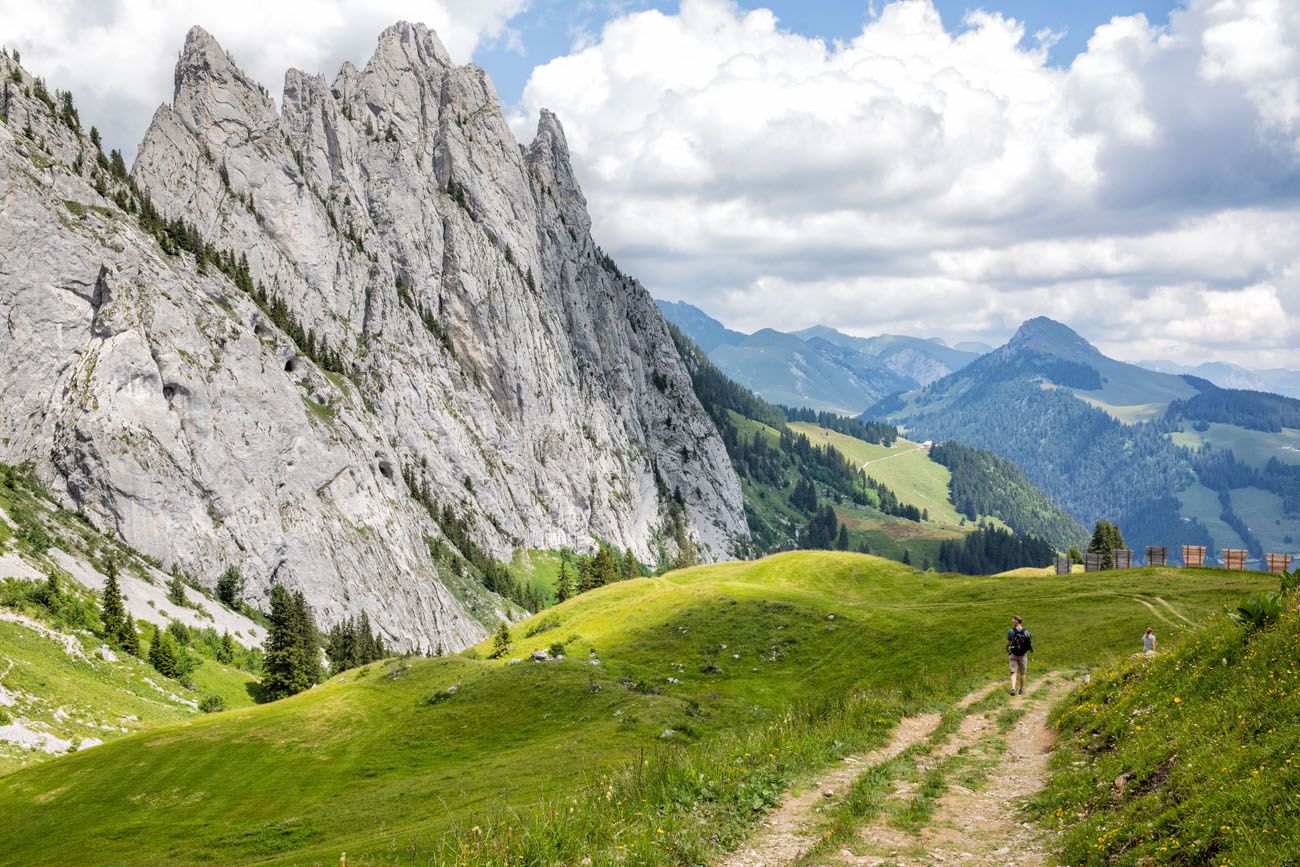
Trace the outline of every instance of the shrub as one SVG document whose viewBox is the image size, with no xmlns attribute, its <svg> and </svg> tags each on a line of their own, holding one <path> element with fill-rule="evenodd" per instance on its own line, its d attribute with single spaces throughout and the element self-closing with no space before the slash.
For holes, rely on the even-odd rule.
<svg viewBox="0 0 1300 867">
<path fill-rule="evenodd" d="M 560 642 L 555 642 L 550 645 L 548 649 L 549 654 L 554 658 L 558 658 L 564 655 L 565 645 Z"/>
<path fill-rule="evenodd" d="M 198 709 L 204 713 L 212 713 L 221 711 L 225 709 L 225 700 L 221 696 L 214 694 L 207 694 L 201 698 L 198 704 Z"/>
<path fill-rule="evenodd" d="M 218 599 L 230 608 L 238 610 L 241 603 L 245 584 L 243 576 L 237 567 L 231 566 L 224 571 L 218 579 L 216 587 Z"/>
</svg>

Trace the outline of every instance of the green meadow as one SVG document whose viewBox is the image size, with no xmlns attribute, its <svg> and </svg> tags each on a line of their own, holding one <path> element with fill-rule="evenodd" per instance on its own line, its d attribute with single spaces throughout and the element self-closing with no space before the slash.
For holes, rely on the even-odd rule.
<svg viewBox="0 0 1300 867">
<path fill-rule="evenodd" d="M 341 853 L 357 863 L 577 863 L 701 863 L 739 842 L 791 782 L 883 736 L 900 715 L 922 708 L 941 709 L 972 688 L 1005 676 L 1002 636 L 1011 612 L 1022 613 L 1035 635 L 1034 669 L 1066 670 L 1113 662 L 1132 652 L 1154 608 L 1175 622 L 1198 619 L 1270 581 L 1256 574 L 1164 569 L 1056 577 L 978 578 L 922 573 L 892 561 L 849 553 L 795 552 L 755 561 L 712 565 L 605 586 L 512 626 L 510 651 L 492 660 L 490 642 L 451 658 L 388 660 L 349 672 L 296 697 L 167 725 L 0 777 L 0 850 L 17 864 L 339 863 Z M 529 654 L 545 648 L 564 659 L 534 663 Z M 1162 640 L 1176 647 L 1183 632 L 1165 627 Z"/>
</svg>

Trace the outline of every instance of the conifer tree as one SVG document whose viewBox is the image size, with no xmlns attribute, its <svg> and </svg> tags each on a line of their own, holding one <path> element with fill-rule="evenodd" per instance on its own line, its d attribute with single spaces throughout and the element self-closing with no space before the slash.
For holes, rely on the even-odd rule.
<svg viewBox="0 0 1300 867">
<path fill-rule="evenodd" d="M 293 595 L 293 609 L 296 634 L 304 664 L 304 675 L 309 686 L 320 682 L 324 679 L 320 655 L 320 636 L 315 623 L 313 612 L 301 591 L 296 591 Z"/>
<path fill-rule="evenodd" d="M 906 565 L 911 565 L 911 560 L 909 551 L 905 549 L 902 560 L 901 562 Z"/>
<path fill-rule="evenodd" d="M 641 571 L 640 564 L 632 550 L 626 549 L 621 563 L 622 571 L 621 577 L 624 581 L 639 576 Z"/>
<path fill-rule="evenodd" d="M 575 590 L 571 573 L 569 571 L 567 561 L 561 559 L 561 562 L 555 585 L 555 599 L 557 604 L 565 601 L 573 596 Z"/>
<path fill-rule="evenodd" d="M 509 651 L 511 645 L 509 629 L 506 623 L 502 620 L 494 636 L 494 640 L 492 658 L 499 658 Z"/>
<path fill-rule="evenodd" d="M 836 546 L 838 550 L 845 551 L 849 549 L 849 539 L 846 525 L 841 525 L 838 536 Z"/>
<path fill-rule="evenodd" d="M 1113 550 L 1126 547 L 1122 532 L 1117 525 L 1107 520 L 1100 520 L 1095 524 L 1094 532 L 1088 547 L 1088 552 L 1101 555 L 1101 569 L 1110 569 L 1114 567 Z"/>
<path fill-rule="evenodd" d="M 291 593 L 277 584 L 271 591 L 271 624 L 264 647 L 265 667 L 264 688 L 273 700 L 303 691 L 321 679 L 317 634 L 310 610 L 301 592 Z"/>
<path fill-rule="evenodd" d="M 118 579 L 118 570 L 115 561 L 110 560 L 103 565 L 107 576 L 101 599 L 101 620 L 103 624 L 105 639 L 111 644 L 121 646 L 127 617 Z"/>
<path fill-rule="evenodd" d="M 239 569 L 232 565 L 219 576 L 216 587 L 218 599 L 230 608 L 238 610 L 241 604 L 245 582 Z"/>
<path fill-rule="evenodd" d="M 122 650 L 138 658 L 142 655 L 139 635 L 135 620 L 127 613 L 120 633 L 119 644 Z"/>
<path fill-rule="evenodd" d="M 179 676 L 179 662 L 176 647 L 170 634 L 161 628 L 155 627 L 154 633 L 149 652 L 149 663 L 162 675 L 174 678 Z"/>
<path fill-rule="evenodd" d="M 173 568 L 172 573 L 167 586 L 167 599 L 173 604 L 179 606 L 186 606 L 188 601 L 185 590 L 185 586 L 178 568 Z"/>
<path fill-rule="evenodd" d="M 235 648 L 233 640 L 228 630 L 223 633 L 219 646 L 216 652 L 216 657 L 218 661 L 228 665 L 233 662 L 235 653 Z"/>
</svg>

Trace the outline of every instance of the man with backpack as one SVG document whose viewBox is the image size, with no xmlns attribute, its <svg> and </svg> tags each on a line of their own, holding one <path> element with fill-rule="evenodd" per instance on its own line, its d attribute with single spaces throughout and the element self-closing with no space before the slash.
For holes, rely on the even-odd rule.
<svg viewBox="0 0 1300 867">
<path fill-rule="evenodd" d="M 1010 687 L 1010 695 L 1023 694 L 1027 675 L 1027 655 L 1033 651 L 1031 635 L 1028 630 L 1023 628 L 1021 616 L 1013 616 L 1013 623 L 1006 636 L 1006 647 L 1011 675 Z"/>
</svg>

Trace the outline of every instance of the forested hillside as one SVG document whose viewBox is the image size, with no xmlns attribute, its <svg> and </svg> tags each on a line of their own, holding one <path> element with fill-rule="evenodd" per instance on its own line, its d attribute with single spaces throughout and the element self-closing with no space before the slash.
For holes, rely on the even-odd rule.
<svg viewBox="0 0 1300 867">
<path fill-rule="evenodd" d="M 951 498 L 956 509 L 971 521 L 981 515 L 996 515 L 1020 533 L 1035 536 L 1063 550 L 1085 539 L 1087 530 L 1039 490 L 1015 464 L 987 450 L 973 448 L 954 441 L 935 444 L 930 451 L 931 459 L 947 467 L 952 475 L 950 486 Z"/>
<path fill-rule="evenodd" d="M 1032 379 L 1004 378 L 967 389 L 959 401 L 946 402 L 933 410 L 921 408 L 906 417 L 909 427 L 937 440 L 953 440 L 993 451 L 1014 463 L 1055 502 L 1086 525 L 1107 517 L 1118 521 L 1133 544 L 1210 544 L 1208 532 L 1200 522 L 1184 520 L 1173 494 L 1196 480 L 1191 452 L 1173 444 L 1160 428 L 1152 424 L 1127 425 L 1063 390 L 1046 388 Z"/>
<path fill-rule="evenodd" d="M 989 453 L 954 445 L 946 454 L 959 469 L 951 475 L 918 444 L 900 441 L 895 426 L 808 409 L 773 406 L 729 379 L 675 326 L 672 331 L 702 404 L 717 423 L 744 487 L 751 534 L 759 554 L 791 547 L 852 549 L 880 553 L 926 568 L 934 567 L 979 574 L 1050 563 L 1054 545 L 1062 550 L 1085 539 L 1086 532 L 1009 463 Z M 965 548 L 965 538 L 992 516 L 1016 531 L 978 539 Z M 961 508 L 952 508 L 958 491 L 966 498 Z M 993 489 L 977 498 L 976 490 L 986 485 Z M 887 553 L 870 546 L 889 545 Z"/>
</svg>

